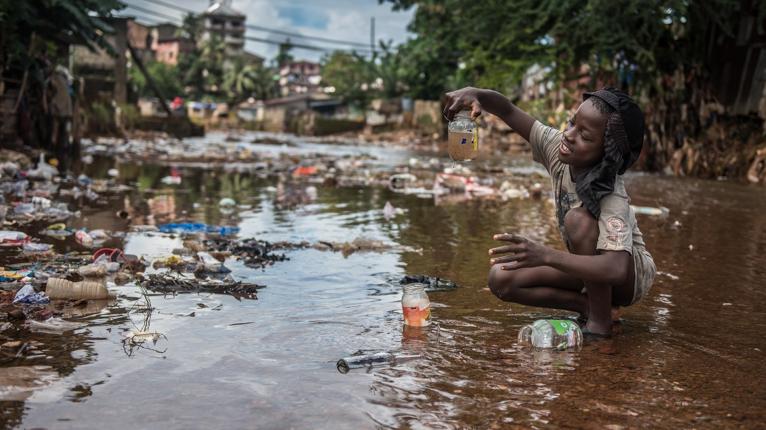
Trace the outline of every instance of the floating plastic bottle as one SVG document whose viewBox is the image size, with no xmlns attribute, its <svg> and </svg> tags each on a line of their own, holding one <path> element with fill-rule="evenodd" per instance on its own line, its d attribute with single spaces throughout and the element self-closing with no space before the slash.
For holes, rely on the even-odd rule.
<svg viewBox="0 0 766 430">
<path fill-rule="evenodd" d="M 74 299 L 78 300 L 83 299 L 87 300 L 96 299 L 108 299 L 108 291 L 104 283 L 99 281 L 88 281 L 74 282 L 59 278 L 49 278 L 47 282 L 46 293 L 50 299 Z"/>
<path fill-rule="evenodd" d="M 542 319 L 521 328 L 518 335 L 518 342 L 524 346 L 530 346 L 535 348 L 564 350 L 569 349 L 580 349 L 582 345 L 582 333 L 576 322 L 568 320 Z"/>
<path fill-rule="evenodd" d="M 410 355 L 397 355 L 387 352 L 380 352 L 380 353 L 361 355 L 351 356 L 340 359 L 336 365 L 337 368 L 340 373 L 348 373 L 351 369 L 364 368 L 368 368 L 393 364 L 400 363 L 421 358 L 421 356 L 416 354 Z"/>
<path fill-rule="evenodd" d="M 403 288 L 404 292 L 401 300 L 404 318 L 404 324 L 417 327 L 429 326 L 430 322 L 430 301 L 425 291 L 425 285 L 420 283 L 406 284 Z"/>
<path fill-rule="evenodd" d="M 662 206 L 658 207 L 653 207 L 639 206 L 631 205 L 631 207 L 634 211 L 635 214 L 647 215 L 651 216 L 666 217 L 669 215 L 670 210 L 667 208 Z"/>
</svg>

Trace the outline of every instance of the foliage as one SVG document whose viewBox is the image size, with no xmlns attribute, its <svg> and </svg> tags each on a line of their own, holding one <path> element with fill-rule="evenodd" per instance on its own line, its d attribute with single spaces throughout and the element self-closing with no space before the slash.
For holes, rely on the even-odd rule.
<svg viewBox="0 0 766 430">
<path fill-rule="evenodd" d="M 275 96 L 277 93 L 276 83 L 274 79 L 274 71 L 265 67 L 253 64 L 245 64 L 241 59 L 237 59 L 233 63 L 224 73 L 224 83 L 223 85 L 230 103 L 235 104 L 251 97 L 262 100 Z"/>
<path fill-rule="evenodd" d="M 194 46 L 196 46 L 199 38 L 203 31 L 204 21 L 202 16 L 192 13 L 186 13 L 183 18 L 181 27 L 178 29 L 177 36 L 190 40 Z"/>
<path fill-rule="evenodd" d="M 277 67 L 281 67 L 290 62 L 295 58 L 289 53 L 293 46 L 288 38 L 285 43 L 281 43 L 277 54 L 274 60 L 274 62 Z"/>
<path fill-rule="evenodd" d="M 156 61 L 151 61 L 145 64 L 146 71 L 152 78 L 159 92 L 166 100 L 182 94 L 183 90 L 179 77 L 179 72 L 176 67 Z M 129 70 L 129 80 L 136 90 L 137 94 L 142 97 L 155 97 L 144 76 L 137 66 L 133 65 Z"/>
<path fill-rule="evenodd" d="M 217 93 L 223 88 L 224 74 L 225 50 L 225 43 L 220 37 L 214 36 L 201 42 L 198 47 L 196 44 L 191 53 L 180 55 L 178 67 L 183 73 L 181 77 L 184 86 L 191 88 L 193 97 L 200 98 L 209 93 Z"/>
<path fill-rule="evenodd" d="M 551 67 L 551 78 L 560 83 L 580 76 L 582 64 L 590 65 L 586 72 L 592 83 L 605 77 L 619 85 L 653 89 L 659 76 L 671 74 L 679 67 L 689 68 L 707 62 L 704 35 L 712 28 L 724 35 L 734 35 L 743 9 L 750 2 L 746 0 L 626 0 L 617 2 L 610 0 L 565 0 L 555 1 L 523 0 L 470 2 L 458 0 L 379 0 L 391 2 L 395 10 L 418 7 L 408 29 L 417 36 L 401 47 L 402 64 L 406 66 L 405 81 L 416 98 L 438 98 L 445 90 L 468 83 L 511 92 L 529 67 L 535 64 Z M 759 17 L 766 16 L 766 2 L 760 2 Z"/>
<path fill-rule="evenodd" d="M 399 97 L 405 92 L 403 58 L 392 46 L 391 42 L 387 43 L 381 42 L 379 49 L 369 59 L 362 55 L 355 52 L 336 51 L 322 59 L 322 80 L 324 85 L 334 87 L 337 94 L 344 100 L 350 102 L 358 107 L 365 107 L 371 99 L 378 97 L 391 98 Z"/>
<path fill-rule="evenodd" d="M 341 51 L 335 51 L 322 59 L 322 79 L 325 86 L 335 87 L 335 93 L 345 101 L 360 106 L 366 106 L 373 96 L 370 87 L 375 79 L 373 68 L 370 62 L 360 54 Z"/>
<path fill-rule="evenodd" d="M 54 46 L 67 46 L 71 44 L 81 44 L 94 49 L 100 47 L 112 53 L 111 47 L 104 41 L 104 36 L 112 31 L 105 18 L 111 17 L 112 12 L 125 6 L 118 0 L 32 0 L 16 2 L 4 0 L 0 2 L 0 73 L 18 75 L 29 67 L 38 54 L 44 54 Z M 35 47 L 34 40 L 41 42 Z"/>
</svg>

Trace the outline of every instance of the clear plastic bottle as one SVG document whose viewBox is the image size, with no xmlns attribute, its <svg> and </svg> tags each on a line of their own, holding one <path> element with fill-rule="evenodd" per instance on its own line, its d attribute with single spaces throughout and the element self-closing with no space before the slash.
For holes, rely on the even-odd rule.
<svg viewBox="0 0 766 430">
<path fill-rule="evenodd" d="M 567 349 L 580 349 L 582 345 L 582 333 L 576 322 L 568 320 L 542 319 L 521 328 L 518 335 L 518 342 L 524 346 L 531 346 L 535 348 L 564 350 Z"/>
<path fill-rule="evenodd" d="M 403 295 L 401 300 L 404 318 L 404 324 L 416 327 L 422 327 L 430 325 L 430 301 L 425 291 L 425 284 L 417 283 L 404 285 L 403 290 Z"/>
<path fill-rule="evenodd" d="M 452 160 L 457 161 L 468 161 L 474 159 L 478 154 L 478 146 L 479 140 L 477 124 L 470 119 L 470 111 L 464 110 L 456 114 L 453 120 L 448 125 L 448 153 Z"/>
</svg>

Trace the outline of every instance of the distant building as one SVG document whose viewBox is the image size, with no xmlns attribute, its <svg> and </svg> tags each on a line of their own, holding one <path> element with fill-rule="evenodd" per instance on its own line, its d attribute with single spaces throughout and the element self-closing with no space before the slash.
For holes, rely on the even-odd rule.
<svg viewBox="0 0 766 430">
<path fill-rule="evenodd" d="M 280 70 L 280 78 L 279 82 L 281 95 L 284 97 L 296 94 L 311 93 L 319 91 L 319 86 L 321 82 L 321 68 L 319 63 L 304 61 L 296 61 L 285 64 Z"/>
<path fill-rule="evenodd" d="M 178 64 L 179 58 L 182 55 L 191 52 L 193 49 L 193 43 L 188 39 L 180 37 L 176 37 L 176 38 L 160 41 L 156 44 L 155 56 L 156 54 L 156 60 L 163 63 L 174 66 Z"/>
<path fill-rule="evenodd" d="M 194 46 L 190 39 L 182 36 L 180 27 L 171 23 L 162 23 L 151 27 L 150 34 L 150 45 L 156 61 L 173 66 L 177 65 L 181 55 L 192 51 Z"/>
<path fill-rule="evenodd" d="M 246 15 L 232 8 L 231 4 L 231 0 L 211 0 L 210 5 L 202 15 L 204 20 L 203 31 L 201 41 L 208 40 L 214 36 L 220 38 L 225 43 L 226 55 L 227 59 L 242 56 L 244 49 L 244 39 Z"/>
<path fill-rule="evenodd" d="M 170 23 L 159 23 L 161 24 L 154 25 L 151 30 L 152 42 L 151 50 L 156 50 L 157 48 L 156 44 L 161 41 L 171 40 L 178 37 L 180 32 L 180 27 L 174 24 Z"/>
<path fill-rule="evenodd" d="M 153 59 L 154 59 L 154 55 L 152 45 L 153 40 L 151 27 L 141 24 L 133 20 L 129 20 L 127 23 L 127 41 L 136 51 L 141 57 L 141 59 L 144 63 Z"/>
</svg>

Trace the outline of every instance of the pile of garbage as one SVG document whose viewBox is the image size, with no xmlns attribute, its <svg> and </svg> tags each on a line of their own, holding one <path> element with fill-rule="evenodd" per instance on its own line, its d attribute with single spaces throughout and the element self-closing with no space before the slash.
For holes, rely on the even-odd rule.
<svg viewBox="0 0 766 430">
<path fill-rule="evenodd" d="M 503 201 L 513 199 L 540 198 L 548 182 L 545 172 L 539 169 L 529 169 L 500 166 L 491 161 L 473 162 L 470 166 L 449 163 L 439 158 L 411 157 L 405 165 L 393 166 L 366 154 L 331 155 L 319 153 L 301 153 L 257 151 L 249 144 L 236 141 L 208 142 L 201 146 L 192 140 L 186 141 L 169 138 L 150 140 L 133 140 L 103 139 L 83 142 L 85 153 L 111 156 L 130 161 L 150 160 L 180 166 L 220 168 L 226 171 L 248 172 L 260 175 L 281 178 L 276 189 L 278 207 L 290 208 L 313 201 L 316 197 L 316 188 L 297 185 L 303 183 L 328 186 L 351 187 L 387 187 L 393 192 L 425 198 L 435 198 L 437 202 L 458 201 L 468 199 L 491 199 Z M 282 144 L 285 148 L 294 144 L 289 135 L 269 135 L 259 137 L 255 143 Z M 163 178 L 165 185 L 179 185 L 183 179 L 175 167 L 170 176 Z"/>
</svg>

